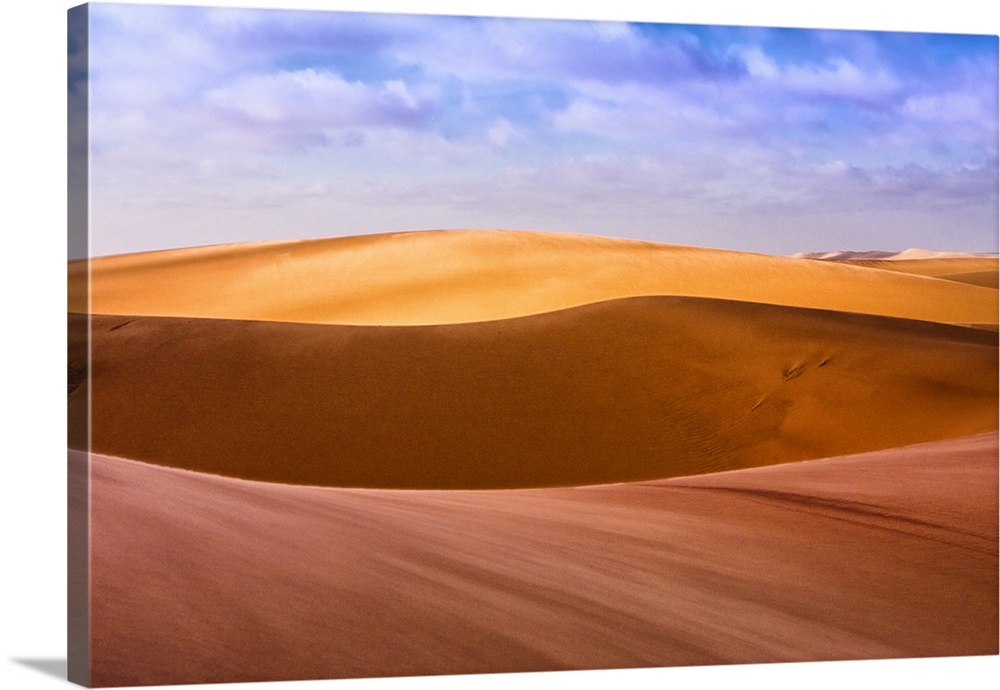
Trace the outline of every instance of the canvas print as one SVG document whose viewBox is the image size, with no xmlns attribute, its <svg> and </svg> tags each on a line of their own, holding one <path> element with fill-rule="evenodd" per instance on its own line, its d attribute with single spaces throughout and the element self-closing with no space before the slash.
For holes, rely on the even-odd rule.
<svg viewBox="0 0 1000 690">
<path fill-rule="evenodd" d="M 114 4 L 97 3 L 69 10 L 69 665 L 71 681 L 97 687 L 982 655 L 998 654 L 998 41 L 996 36 Z"/>
</svg>

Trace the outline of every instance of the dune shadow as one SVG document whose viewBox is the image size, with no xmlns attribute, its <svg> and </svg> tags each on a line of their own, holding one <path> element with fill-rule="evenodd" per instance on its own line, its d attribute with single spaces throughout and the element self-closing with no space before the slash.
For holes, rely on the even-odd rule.
<svg viewBox="0 0 1000 690">
<path fill-rule="evenodd" d="M 28 667 L 45 674 L 65 680 L 67 679 L 68 663 L 67 658 L 12 658 L 11 660 L 17 663 Z"/>
</svg>

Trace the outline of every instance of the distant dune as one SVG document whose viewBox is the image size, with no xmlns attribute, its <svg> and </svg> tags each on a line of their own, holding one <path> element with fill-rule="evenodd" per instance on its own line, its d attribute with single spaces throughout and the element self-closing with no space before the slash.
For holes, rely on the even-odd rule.
<svg viewBox="0 0 1000 690">
<path fill-rule="evenodd" d="M 849 266 L 875 269 L 919 275 L 996 289 L 1000 286 L 1000 259 L 995 255 L 966 254 L 955 252 L 932 252 L 923 250 L 911 249 L 899 253 L 879 252 L 832 252 L 820 254 L 796 254 L 797 258 L 820 259 Z"/>
<path fill-rule="evenodd" d="M 844 659 L 998 654 L 996 433 L 879 453 L 644 484 L 513 491 L 406 492 L 312 488 L 248 482 L 98 456 L 92 458 L 92 681 L 98 685 L 160 684 Z M 82 454 L 71 452 L 71 463 L 84 462 Z"/>
<path fill-rule="evenodd" d="M 848 260 L 837 262 L 845 265 L 869 268 L 875 268 L 891 271 L 938 278 L 948 278 L 952 276 L 969 273 L 991 273 L 996 274 L 998 270 L 998 258 L 927 258 L 925 259 L 895 260 Z"/>
<path fill-rule="evenodd" d="M 93 450 L 103 453 L 244 478 L 315 485 L 411 488 L 489 488 L 589 484 L 669 477 L 852 453 L 997 429 L 997 333 L 925 322 L 704 298 L 650 297 L 623 299 L 505 321 L 422 327 L 361 327 L 211 319 L 95 316 L 93 322 L 94 361 L 88 379 L 70 394 L 70 418 L 79 417 L 88 389 L 93 405 Z"/>
<path fill-rule="evenodd" d="M 977 260 L 986 259 L 996 261 L 998 257 L 996 253 L 977 253 L 927 250 L 920 248 L 910 248 L 902 251 L 881 251 L 877 250 L 865 251 L 802 252 L 791 255 L 796 258 L 803 258 L 833 260 L 921 260 L 946 258 L 951 259 L 973 259 Z"/>
<path fill-rule="evenodd" d="M 996 289 L 1000 286 L 1000 274 L 995 270 L 988 270 L 984 271 L 974 271 L 945 274 L 939 276 L 944 279 L 960 282 Z"/>
<path fill-rule="evenodd" d="M 176 316 L 366 325 L 423 325 L 505 319 L 627 297 L 660 295 L 706 297 L 900 317 L 948 323 L 997 324 L 998 293 L 983 286 L 981 277 L 971 281 L 937 280 L 900 271 L 873 271 L 845 262 L 819 261 L 579 235 L 520 231 L 431 231 L 313 240 L 215 246 L 96 258 L 90 261 L 92 294 L 89 306 L 81 298 L 88 262 L 69 263 L 70 311 L 125 315 Z M 996 259 L 988 266 L 965 264 L 948 274 L 995 269 Z"/>
</svg>

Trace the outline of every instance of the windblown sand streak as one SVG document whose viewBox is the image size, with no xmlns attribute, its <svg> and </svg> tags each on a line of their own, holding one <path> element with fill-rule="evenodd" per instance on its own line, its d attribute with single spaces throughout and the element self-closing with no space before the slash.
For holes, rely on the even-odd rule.
<svg viewBox="0 0 1000 690">
<path fill-rule="evenodd" d="M 89 390 L 93 399 L 93 450 L 156 463 L 252 479 L 315 485 L 411 488 L 491 488 L 589 484 L 669 477 L 837 455 L 994 430 L 997 424 L 997 333 L 939 324 L 702 298 L 648 297 L 612 301 L 518 319 L 446 326 L 382 328 L 180 318 L 93 317 L 93 361 L 88 382 L 70 394 L 71 417 Z"/>
</svg>

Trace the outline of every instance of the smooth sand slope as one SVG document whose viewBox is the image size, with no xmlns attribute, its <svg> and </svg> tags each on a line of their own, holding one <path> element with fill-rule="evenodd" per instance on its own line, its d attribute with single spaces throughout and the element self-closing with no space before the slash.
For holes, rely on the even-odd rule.
<svg viewBox="0 0 1000 690">
<path fill-rule="evenodd" d="M 1000 274 L 994 270 L 988 271 L 973 271 L 961 273 L 949 274 L 942 277 L 949 280 L 996 289 L 1000 286 Z"/>
<path fill-rule="evenodd" d="M 912 448 L 694 478 L 598 487 L 472 492 L 412 492 L 309 488 L 247 482 L 94 455 L 92 471 L 92 681 L 104 685 L 516 671 L 997 653 L 997 442 L 995 433 Z M 83 462 L 83 454 L 71 452 L 71 463 Z"/>
<path fill-rule="evenodd" d="M 997 334 L 958 326 L 732 301 L 675 297 L 646 297 L 617 300 L 506 321 L 423 327 L 361 327 L 203 319 L 94 317 L 91 379 L 70 393 L 70 419 L 80 418 L 88 389 L 93 403 L 93 451 L 242 478 L 315 485 L 402 488 L 490 488 L 592 484 L 668 477 L 846 454 L 997 429 Z"/>
<path fill-rule="evenodd" d="M 579 235 L 517 231 L 430 231 L 314 240 L 214 246 L 99 258 L 91 260 L 91 304 L 83 298 L 88 262 L 69 263 L 70 311 L 108 314 L 178 316 L 368 325 L 411 325 L 471 322 L 529 315 L 618 298 L 647 295 L 698 296 L 883 315 L 950 323 L 997 323 L 998 293 L 983 286 L 895 271 L 872 271 L 845 263 L 772 256 Z"/>
<path fill-rule="evenodd" d="M 907 259 L 891 258 L 877 260 L 867 259 L 858 259 L 836 260 L 841 264 L 856 267 L 869 268 L 924 276 L 996 289 L 1000 283 L 999 260 L 995 257 L 966 256 L 962 257 L 945 256 L 939 257 L 911 258 Z"/>
</svg>

